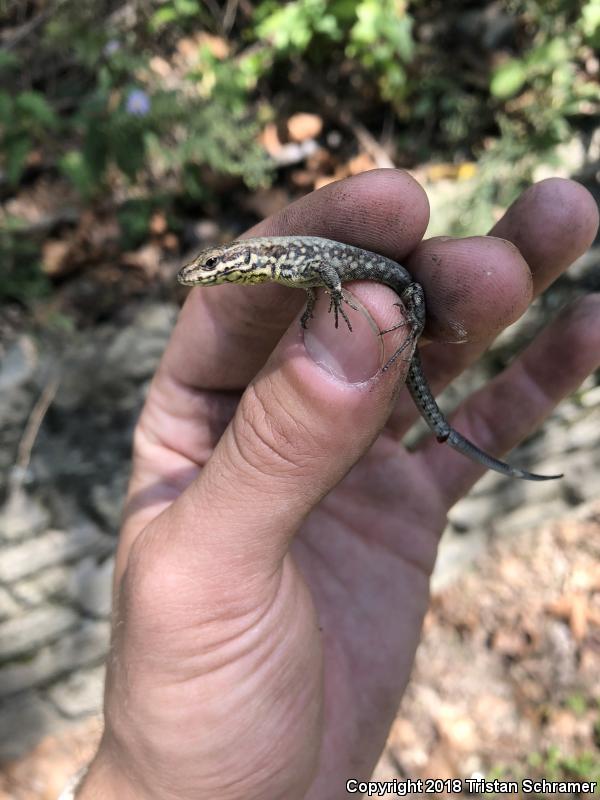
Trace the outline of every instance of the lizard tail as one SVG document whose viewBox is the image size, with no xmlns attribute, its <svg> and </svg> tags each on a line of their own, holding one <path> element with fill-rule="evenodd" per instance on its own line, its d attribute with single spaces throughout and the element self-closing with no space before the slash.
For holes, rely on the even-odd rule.
<svg viewBox="0 0 600 800">
<path fill-rule="evenodd" d="M 507 464 L 487 454 L 465 438 L 455 430 L 451 429 L 449 435 L 445 441 L 454 449 L 489 468 L 498 472 L 506 476 L 535 481 L 543 481 L 557 479 L 563 477 L 563 474 L 553 475 L 539 475 Z"/>
</svg>

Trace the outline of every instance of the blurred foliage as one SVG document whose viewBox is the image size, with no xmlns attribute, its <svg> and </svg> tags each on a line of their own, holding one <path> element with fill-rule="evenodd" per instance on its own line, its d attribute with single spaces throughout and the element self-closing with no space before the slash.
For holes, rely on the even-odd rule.
<svg viewBox="0 0 600 800">
<path fill-rule="evenodd" d="M 257 139 L 264 122 L 296 109 L 323 115 L 326 125 L 343 129 L 348 118 L 362 121 L 378 137 L 383 125 L 394 130 L 395 161 L 403 167 L 430 161 L 478 161 L 479 169 L 467 204 L 457 211 L 457 218 L 487 220 L 495 205 L 509 203 L 540 163 L 553 158 L 558 144 L 568 141 L 581 120 L 599 113 L 598 60 L 594 49 L 600 45 L 600 0 L 509 0 L 465 3 L 458 0 L 303 0 L 217 3 L 213 0 L 0 0 L 3 29 L 0 57 L 0 186 L 9 194 L 36 168 L 54 169 L 64 174 L 87 202 L 110 194 L 114 197 L 183 195 L 199 204 L 213 196 L 218 176 L 242 179 L 250 189 L 269 183 L 274 169 Z M 123 210 L 129 241 L 141 241 L 150 216 L 138 204 L 137 211 Z"/>
<path fill-rule="evenodd" d="M 220 173 L 240 176 L 251 186 L 266 182 L 269 170 L 266 156 L 255 140 L 259 128 L 246 104 L 230 109 L 224 96 L 207 97 L 195 73 L 172 75 L 172 87 L 166 88 L 151 63 L 161 52 L 157 42 L 152 41 L 157 21 L 170 19 L 173 25 L 193 17 L 197 25 L 199 4 L 189 0 L 165 4 L 149 18 L 146 11 L 158 3 L 139 4 L 139 9 L 124 3 L 56 0 L 46 22 L 0 58 L 0 146 L 3 156 L 6 181 L 13 186 L 20 180 L 29 158 L 37 148 L 68 177 L 82 194 L 91 197 L 105 191 L 112 169 L 129 181 L 151 182 L 205 164 Z M 163 173 L 153 169 L 157 146 L 163 156 Z"/>
<path fill-rule="evenodd" d="M 147 238 L 153 216 L 158 211 L 168 209 L 170 205 L 169 198 L 162 194 L 158 193 L 150 197 L 132 197 L 121 204 L 117 212 L 117 218 L 119 222 L 121 233 L 121 245 L 124 250 L 133 250 L 143 244 Z M 181 221 L 169 210 L 166 214 L 166 225 L 170 231 L 178 233 L 181 229 Z"/>
<path fill-rule="evenodd" d="M 0 228 L 0 302 L 7 300 L 17 300 L 25 304 L 48 294 L 50 285 L 46 277 L 39 268 L 40 255 L 38 247 L 27 234 L 20 220 L 8 217 Z"/>
<path fill-rule="evenodd" d="M 510 764 L 497 765 L 486 773 L 485 779 L 489 781 L 497 780 L 502 781 L 512 780 L 520 782 L 524 780 L 564 782 L 572 781 L 595 782 L 597 787 L 600 782 L 600 762 L 597 753 L 591 752 L 582 753 L 576 756 L 563 754 L 556 746 L 548 747 L 544 752 L 534 752 L 529 756 L 526 770 Z M 545 797 L 549 794 L 533 793 L 533 797 Z"/>
<path fill-rule="evenodd" d="M 548 781 L 583 781 L 600 783 L 600 760 L 596 753 L 584 753 L 578 756 L 564 755 L 555 747 L 551 747 L 543 754 L 531 754 L 529 761 L 530 766 Z"/>
</svg>

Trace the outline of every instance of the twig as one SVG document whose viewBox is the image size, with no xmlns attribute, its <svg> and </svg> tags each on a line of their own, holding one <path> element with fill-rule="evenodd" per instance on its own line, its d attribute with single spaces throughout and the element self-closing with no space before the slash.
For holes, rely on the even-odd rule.
<svg viewBox="0 0 600 800">
<path fill-rule="evenodd" d="M 205 0 L 205 4 L 207 7 L 210 13 L 217 23 L 220 21 L 221 14 L 221 10 L 218 4 L 212 0 Z"/>
<path fill-rule="evenodd" d="M 230 31 L 235 21 L 238 7 L 238 0 L 227 0 L 227 2 L 222 20 L 222 27 L 223 33 L 227 35 Z"/>
<path fill-rule="evenodd" d="M 349 127 L 359 143 L 363 148 L 367 154 L 371 156 L 377 167 L 382 168 L 392 168 L 396 167 L 389 155 L 383 147 L 368 130 L 363 124 L 354 118 L 350 112 L 344 111 L 340 111 L 340 120 Z"/>
<path fill-rule="evenodd" d="M 10 487 L 10 495 L 16 495 L 21 489 L 30 460 L 33 447 L 43 420 L 57 392 L 60 381 L 60 375 L 56 372 L 46 383 L 39 398 L 34 405 L 28 419 L 22 436 L 19 443 L 16 462 L 11 472 Z"/>
<path fill-rule="evenodd" d="M 41 25 L 42 25 L 51 14 L 56 12 L 60 7 L 65 4 L 67 0 L 56 0 L 54 8 L 47 8 L 42 11 L 22 25 L 13 33 L 12 37 L 3 43 L 3 47 L 7 50 L 12 49 Z"/>
</svg>

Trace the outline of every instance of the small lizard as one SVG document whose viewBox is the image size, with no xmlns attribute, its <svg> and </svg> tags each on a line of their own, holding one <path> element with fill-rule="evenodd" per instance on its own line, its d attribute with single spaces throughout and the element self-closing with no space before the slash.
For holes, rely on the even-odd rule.
<svg viewBox="0 0 600 800">
<path fill-rule="evenodd" d="M 446 442 L 456 450 L 489 468 L 509 477 L 538 481 L 559 478 L 563 475 L 542 476 L 507 464 L 487 454 L 451 427 L 437 404 L 424 375 L 416 344 L 425 326 L 425 300 L 422 287 L 413 280 L 405 268 L 389 258 L 354 246 L 315 236 L 252 237 L 204 250 L 178 272 L 178 282 L 189 286 L 231 283 L 252 284 L 272 281 L 291 287 L 304 289 L 308 295 L 308 303 L 300 322 L 305 329 L 313 313 L 316 300 L 315 287 L 324 287 L 331 297 L 329 311 L 333 309 L 336 328 L 341 315 L 351 332 L 352 327 L 344 309 L 344 303 L 356 308 L 342 288 L 342 282 L 358 280 L 374 280 L 390 286 L 399 296 L 406 311 L 411 333 L 383 367 L 384 372 L 407 349 L 410 362 L 406 384 L 418 409 L 439 442 Z M 386 331 L 381 331 L 381 335 L 402 326 L 405 322 Z"/>
</svg>

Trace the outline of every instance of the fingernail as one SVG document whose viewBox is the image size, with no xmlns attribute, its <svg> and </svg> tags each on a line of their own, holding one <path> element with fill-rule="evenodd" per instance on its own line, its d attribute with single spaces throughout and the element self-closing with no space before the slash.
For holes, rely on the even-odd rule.
<svg viewBox="0 0 600 800">
<path fill-rule="evenodd" d="M 313 318 L 309 321 L 304 334 L 304 343 L 308 354 L 320 367 L 335 377 L 348 383 L 361 383 L 373 377 L 382 366 L 384 353 L 382 340 L 377 326 L 368 311 L 354 296 L 347 292 L 357 311 L 344 302 L 344 309 L 352 326 L 351 332 L 341 314 L 336 330 L 334 312 L 328 313 L 330 296 L 321 291 L 318 295 Z"/>
</svg>

